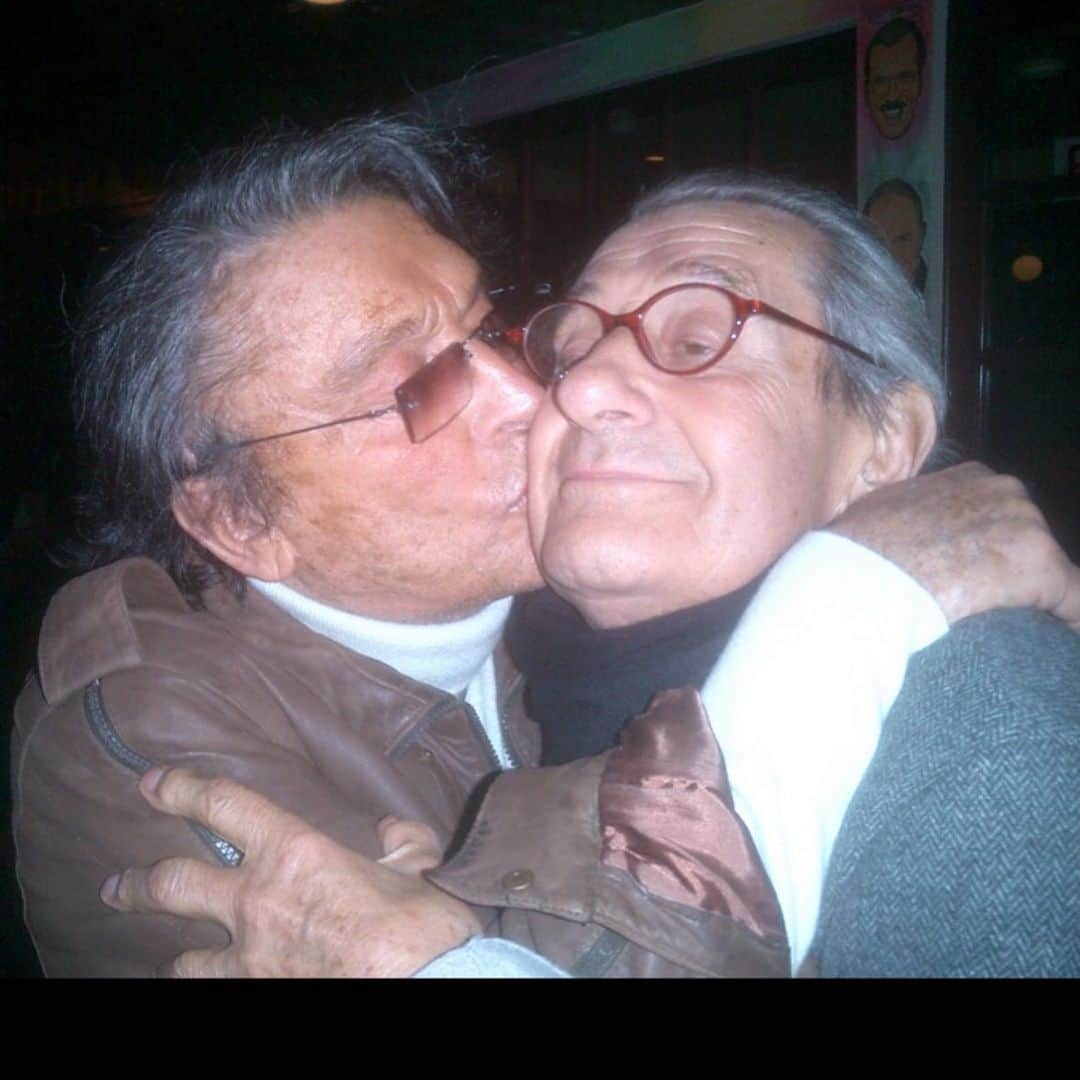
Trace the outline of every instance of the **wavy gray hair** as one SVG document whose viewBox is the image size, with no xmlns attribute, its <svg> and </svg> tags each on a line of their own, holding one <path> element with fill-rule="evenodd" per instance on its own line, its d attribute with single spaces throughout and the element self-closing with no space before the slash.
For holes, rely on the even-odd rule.
<svg viewBox="0 0 1080 1080">
<path fill-rule="evenodd" d="M 876 357 L 882 366 L 874 366 L 838 348 L 830 347 L 833 372 L 847 406 L 865 415 L 877 429 L 887 422 L 890 395 L 902 383 L 913 383 L 925 389 L 932 399 L 940 433 L 946 407 L 946 390 L 939 355 L 922 301 L 862 215 L 832 194 L 789 179 L 748 172 L 724 170 L 693 173 L 673 179 L 640 198 L 629 211 L 630 222 L 666 209 L 693 203 L 737 203 L 766 207 L 789 214 L 814 228 L 824 241 L 817 251 L 808 253 L 810 282 L 821 304 L 823 329 Z"/>
<path fill-rule="evenodd" d="M 375 117 L 350 120 L 316 133 L 295 129 L 258 137 L 203 160 L 194 176 L 162 198 L 93 287 L 75 330 L 75 401 L 79 432 L 92 457 L 93 473 L 80 499 L 81 541 L 69 546 L 68 561 L 84 569 L 127 556 L 149 556 L 167 568 L 182 589 L 194 597 L 218 580 L 242 593 L 244 579 L 189 537 L 172 516 L 170 498 L 196 465 L 216 460 L 213 475 L 222 502 L 238 513 L 268 523 L 278 496 L 250 454 L 215 457 L 215 449 L 231 436 L 203 406 L 212 390 L 218 392 L 254 364 L 237 333 L 223 328 L 217 310 L 229 262 L 306 218 L 369 196 L 390 196 L 406 202 L 436 231 L 475 253 L 484 229 L 469 197 L 484 160 L 474 146 L 448 133 L 404 120 Z"/>
</svg>

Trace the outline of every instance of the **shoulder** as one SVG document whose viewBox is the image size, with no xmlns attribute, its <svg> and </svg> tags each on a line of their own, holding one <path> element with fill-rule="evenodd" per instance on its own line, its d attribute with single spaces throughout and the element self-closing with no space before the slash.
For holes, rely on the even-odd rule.
<svg viewBox="0 0 1080 1080">
<path fill-rule="evenodd" d="M 1042 738 L 1055 731 L 1068 740 L 1080 739 L 1080 637 L 1056 618 L 1032 609 L 996 610 L 963 620 L 930 647 L 912 658 L 902 691 L 886 723 L 886 739 L 929 739 L 936 753 L 959 752 L 992 742 L 1038 734 Z M 948 723 L 928 725 L 930 717 L 948 718 Z"/>
<path fill-rule="evenodd" d="M 95 679 L 146 662 L 153 646 L 144 631 L 147 621 L 165 620 L 174 631 L 192 623 L 195 613 L 164 569 L 149 559 L 125 559 L 78 577 L 64 586 L 51 601 L 42 624 L 38 648 L 38 675 L 42 695 L 49 703 L 58 702 Z"/>
<path fill-rule="evenodd" d="M 960 622 L 946 636 L 912 659 L 903 689 L 885 723 L 879 748 L 848 810 L 833 853 L 823 898 L 819 942 L 822 974 L 1020 975 L 1080 973 L 1080 815 L 1075 810 L 1080 781 L 1080 640 L 1065 625 L 1040 612 L 995 611 Z"/>
<path fill-rule="evenodd" d="M 219 585 L 202 594 L 196 607 L 179 589 L 168 573 L 151 559 L 125 559 L 83 575 L 65 585 L 51 601 L 42 623 L 37 650 L 36 689 L 50 708 L 81 694 L 92 681 L 143 671 L 168 672 L 175 676 L 210 683 L 221 680 L 231 684 L 249 669 L 277 670 L 294 658 L 297 665 L 324 659 L 322 653 L 340 654 L 343 650 L 324 640 L 250 588 L 241 598 Z"/>
<path fill-rule="evenodd" d="M 946 635 L 920 655 L 923 663 L 933 662 L 938 663 L 967 658 L 977 658 L 984 664 L 1007 665 L 1019 675 L 1036 672 L 1040 674 L 1055 673 L 1080 679 L 1075 669 L 1075 661 L 1080 655 L 1080 637 L 1063 622 L 1045 612 L 1029 608 L 994 610 L 970 617 L 955 624 Z"/>
<path fill-rule="evenodd" d="M 16 702 L 12 759 L 16 788 L 35 769 L 53 785 L 62 771 L 71 783 L 93 762 L 102 767 L 111 755 L 92 724 L 93 694 L 122 739 L 141 748 L 141 758 L 156 758 L 170 739 L 180 745 L 185 737 L 205 740 L 248 732 L 253 737 L 286 730 L 269 684 L 279 650 L 259 645 L 248 624 L 259 620 L 234 596 L 214 597 L 215 611 L 194 609 L 164 569 L 148 559 L 127 559 L 83 575 L 61 589 L 49 605 L 40 631 L 36 669 Z M 291 621 L 271 612 L 264 619 L 267 629 Z"/>
<path fill-rule="evenodd" d="M 848 815 L 877 804 L 896 807 L 913 799 L 926 799 L 932 790 L 947 801 L 958 796 L 947 780 L 958 771 L 969 776 L 982 772 L 987 785 L 1040 786 L 1057 777 L 1080 784 L 1080 637 L 1057 619 L 1033 610 L 1000 610 L 963 620 L 941 639 L 912 658 L 901 693 L 885 721 L 880 745 Z"/>
</svg>

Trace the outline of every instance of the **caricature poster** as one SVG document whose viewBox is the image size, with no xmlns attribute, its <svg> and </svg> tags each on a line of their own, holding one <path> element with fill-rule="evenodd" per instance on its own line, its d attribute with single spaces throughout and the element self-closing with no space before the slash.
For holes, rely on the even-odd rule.
<svg viewBox="0 0 1080 1080">
<path fill-rule="evenodd" d="M 925 296 L 931 323 L 940 333 L 942 299 L 944 140 L 944 40 L 946 0 L 860 0 L 857 27 L 857 54 L 859 91 L 858 132 L 859 205 L 877 228 L 884 242 L 915 288 Z"/>
</svg>

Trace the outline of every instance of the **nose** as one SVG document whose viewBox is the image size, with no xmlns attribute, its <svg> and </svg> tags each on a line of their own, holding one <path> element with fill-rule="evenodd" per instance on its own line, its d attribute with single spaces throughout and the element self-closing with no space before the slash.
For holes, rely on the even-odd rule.
<svg viewBox="0 0 1080 1080">
<path fill-rule="evenodd" d="M 617 327 L 595 345 L 588 355 L 565 371 L 553 386 L 553 401 L 568 422 L 589 431 L 611 426 L 629 426 L 646 422 L 652 413 L 652 404 L 647 388 L 651 367 L 641 353 L 632 333 L 627 327 Z"/>
</svg>

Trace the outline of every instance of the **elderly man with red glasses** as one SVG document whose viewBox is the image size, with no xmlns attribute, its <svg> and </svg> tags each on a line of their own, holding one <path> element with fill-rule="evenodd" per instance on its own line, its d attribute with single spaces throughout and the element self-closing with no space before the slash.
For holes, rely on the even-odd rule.
<svg viewBox="0 0 1080 1080">
<path fill-rule="evenodd" d="M 550 592 L 526 599 L 507 634 L 511 652 L 528 678 L 547 763 L 555 764 L 602 750 L 645 687 L 697 685 L 723 754 L 736 808 L 753 838 L 778 896 L 795 967 L 807 960 L 825 974 L 1080 974 L 1080 831 L 1072 794 L 1080 781 L 1080 640 L 1062 625 L 1027 612 L 994 612 L 969 620 L 942 637 L 898 574 L 883 593 L 890 567 L 863 567 L 865 552 L 820 529 L 915 475 L 935 451 L 944 405 L 942 379 L 920 302 L 866 235 L 855 214 L 819 193 L 770 178 L 707 174 L 675 180 L 638 202 L 626 223 L 595 252 L 565 301 L 540 312 L 524 331 L 524 355 L 553 388 L 533 424 L 530 440 L 529 528 Z M 486 844 L 497 845 L 515 778 L 505 778 L 490 794 Z M 919 651 L 901 694 L 902 669 L 882 680 L 881 658 Z M 769 608 L 790 625 L 767 642 L 754 635 Z M 689 851 L 716 858 L 687 819 Z M 747 623 L 730 630 L 749 602 Z"/>
<path fill-rule="evenodd" d="M 951 472 L 903 495 L 935 440 L 941 388 L 913 298 L 902 297 L 901 331 L 875 338 L 873 305 L 851 333 L 813 292 L 815 280 L 849 288 L 867 272 L 820 238 L 794 207 L 667 189 L 603 245 L 569 301 L 537 316 L 518 338 L 533 372 L 556 384 L 532 430 L 533 464 L 526 501 L 524 443 L 543 391 L 499 334 L 447 180 L 463 153 L 402 125 L 374 122 L 274 140 L 217 159 L 198 182 L 168 199 L 100 285 L 82 325 L 81 415 L 98 460 L 91 500 L 95 570 L 63 589 L 45 617 L 37 672 L 17 706 L 14 819 L 28 923 L 48 974 L 148 974 L 180 952 L 183 973 L 347 973 L 381 955 L 373 970 L 406 974 L 483 926 L 527 944 L 575 974 L 783 974 L 807 952 L 832 844 L 912 652 L 933 642 L 951 619 L 997 604 L 1038 601 L 1068 616 L 1077 573 L 1047 540 L 1039 515 L 1005 482 Z M 554 588 L 582 611 L 584 623 L 542 592 L 506 627 L 510 596 L 540 584 L 526 536 L 526 502 L 534 544 Z M 799 537 L 843 515 L 846 530 L 905 563 L 943 606 L 889 562 L 838 536 Z M 992 583 L 964 564 L 970 529 L 1002 562 Z M 362 860 L 380 854 L 397 870 L 431 866 L 433 850 L 454 856 L 431 876 L 443 890 Z M 699 686 L 667 695 L 611 749 L 620 727 L 660 689 Z M 496 645 L 504 632 L 531 684 L 527 722 L 521 677 Z M 180 859 L 116 879 L 122 867 L 187 854 L 223 864 Z M 943 560 L 933 518 L 949 513 L 952 555 Z M 971 483 L 1002 497 L 971 512 Z M 286 816 L 231 782 L 241 781 L 291 810 Z M 1028 566 L 1032 545 L 1043 550 L 1028 582 L 1007 568 Z M 368 919 L 354 886 L 385 906 Z"/>
<path fill-rule="evenodd" d="M 776 894 L 794 967 L 827 975 L 1080 975 L 1080 827 L 1073 801 L 1080 776 L 1080 640 L 1062 624 L 1030 612 L 990 612 L 943 631 L 962 614 L 938 588 L 941 610 L 893 566 L 835 534 L 875 500 L 912 490 L 907 482 L 936 451 L 945 393 L 921 303 L 851 211 L 821 194 L 787 182 L 735 174 L 707 174 L 675 180 L 643 199 L 591 259 L 566 300 L 541 310 L 516 337 L 536 374 L 553 386 L 530 431 L 529 517 L 533 544 L 550 590 L 524 599 L 507 628 L 509 651 L 529 680 L 531 712 L 542 731 L 543 763 L 555 766 L 605 751 L 658 687 L 694 686 L 699 695 L 662 694 L 628 739 L 675 740 L 706 714 L 723 756 L 732 801 L 755 844 Z M 605 860 L 671 897 L 707 894 L 710 868 L 738 866 L 721 828 L 707 833 L 709 796 L 692 790 L 708 773 L 702 769 L 655 781 L 647 837 L 613 826 L 604 835 Z M 509 858 L 524 815 L 558 803 L 558 769 L 545 787 L 508 774 L 494 783 L 464 853 L 430 876 L 471 900 L 478 866 Z M 988 553 L 972 538 L 973 573 L 986 575 Z M 618 800 L 601 789 L 598 806 Z"/>
</svg>

